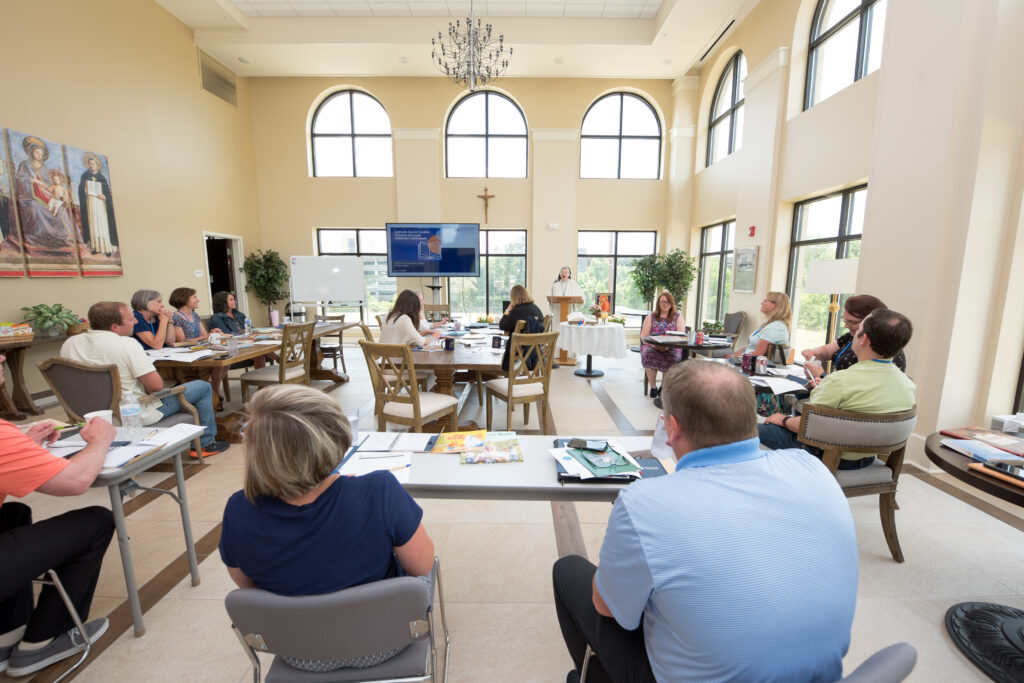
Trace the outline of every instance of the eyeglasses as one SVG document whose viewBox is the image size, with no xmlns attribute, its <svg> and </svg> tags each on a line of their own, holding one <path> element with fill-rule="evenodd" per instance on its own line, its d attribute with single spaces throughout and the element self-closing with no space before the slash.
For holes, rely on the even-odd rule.
<svg viewBox="0 0 1024 683">
<path fill-rule="evenodd" d="M 846 325 L 850 326 L 860 324 L 862 321 L 862 319 L 856 318 L 850 318 L 843 315 L 843 321 Z"/>
</svg>

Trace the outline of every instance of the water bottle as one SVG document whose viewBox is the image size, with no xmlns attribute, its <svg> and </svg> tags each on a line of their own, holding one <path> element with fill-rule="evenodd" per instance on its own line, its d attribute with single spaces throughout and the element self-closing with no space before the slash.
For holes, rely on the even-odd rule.
<svg viewBox="0 0 1024 683">
<path fill-rule="evenodd" d="M 231 336 L 227 341 L 227 347 L 228 355 L 232 357 L 238 355 L 239 349 L 239 343 L 237 337 Z"/>
<path fill-rule="evenodd" d="M 121 425 L 125 433 L 125 439 L 135 441 L 142 438 L 142 434 L 143 426 L 141 416 L 141 406 L 137 398 L 133 392 L 128 391 L 124 391 L 119 406 Z"/>
<path fill-rule="evenodd" d="M 251 320 L 246 319 L 244 325 L 244 333 L 246 337 L 251 337 L 253 331 L 252 324 Z"/>
</svg>

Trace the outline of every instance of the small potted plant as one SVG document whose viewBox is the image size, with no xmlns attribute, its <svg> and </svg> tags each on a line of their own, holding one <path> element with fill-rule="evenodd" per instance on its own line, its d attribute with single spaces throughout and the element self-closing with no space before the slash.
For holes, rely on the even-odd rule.
<svg viewBox="0 0 1024 683">
<path fill-rule="evenodd" d="M 71 327 L 79 324 L 80 320 L 72 311 L 58 303 L 53 305 L 40 304 L 30 307 L 22 307 L 21 310 L 25 312 L 24 320 L 32 325 L 35 332 L 41 337 L 57 336 Z"/>
<path fill-rule="evenodd" d="M 704 321 L 702 324 L 702 331 L 706 333 L 721 333 L 724 328 L 723 322 L 715 320 L 717 321 Z"/>
</svg>

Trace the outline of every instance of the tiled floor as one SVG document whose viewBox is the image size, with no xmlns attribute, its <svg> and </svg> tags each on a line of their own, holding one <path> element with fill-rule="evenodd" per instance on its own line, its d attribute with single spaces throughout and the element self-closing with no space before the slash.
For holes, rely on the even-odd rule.
<svg viewBox="0 0 1024 683">
<path fill-rule="evenodd" d="M 893 563 L 882 536 L 875 497 L 850 500 L 858 530 L 860 566 L 859 596 L 850 652 L 845 660 L 847 673 L 877 649 L 897 641 L 909 641 L 918 649 L 918 664 L 910 680 L 929 681 L 987 680 L 952 645 L 941 620 L 952 603 L 975 599 L 990 600 L 1024 608 L 1024 534 L 916 477 L 905 475 L 901 481 L 897 522 L 906 563 Z M 553 607 L 549 568 L 557 556 L 549 503 L 422 500 L 426 525 L 442 560 L 453 645 L 450 676 L 452 683 L 475 681 L 563 681 L 570 664 L 559 634 Z M 251 681 L 251 668 L 230 628 L 222 598 L 233 587 L 215 551 L 200 564 L 202 583 L 195 588 L 183 577 L 145 614 L 146 636 L 136 639 L 129 628 L 119 635 L 108 635 L 107 647 L 76 678 L 81 681 Z M 650 434 L 659 412 L 643 397 L 638 353 L 621 360 L 595 359 L 595 366 L 607 371 L 597 388 L 565 368 L 554 371 L 551 393 L 556 399 L 551 411 L 559 434 L 615 434 L 627 423 L 634 433 Z M 152 579 L 184 550 L 176 504 L 164 496 L 129 515 L 128 524 L 139 586 Z M 241 484 L 241 454 L 238 446 L 210 459 L 187 483 L 195 538 L 214 542 L 225 499 Z M 107 553 L 91 616 L 107 614 L 126 599 L 116 541 Z M 596 559 L 610 507 L 604 503 L 576 504 L 589 556 Z M 354 380 L 333 393 L 346 409 L 353 409 L 371 398 L 366 372 L 354 347 L 346 351 Z M 105 490 L 92 490 L 80 499 L 58 499 L 33 494 L 27 499 L 39 519 L 85 504 L 109 505 Z M 484 420 L 473 392 L 461 418 Z M 170 475 L 150 472 L 140 482 L 150 485 Z M 539 429 L 535 410 L 526 429 Z M 372 415 L 362 421 L 363 429 L 375 427 Z M 521 411 L 512 428 L 523 429 Z M 608 412 L 618 412 L 617 424 Z M 37 680 L 52 680 L 43 672 Z M 54 408 L 47 415 L 62 417 Z"/>
</svg>

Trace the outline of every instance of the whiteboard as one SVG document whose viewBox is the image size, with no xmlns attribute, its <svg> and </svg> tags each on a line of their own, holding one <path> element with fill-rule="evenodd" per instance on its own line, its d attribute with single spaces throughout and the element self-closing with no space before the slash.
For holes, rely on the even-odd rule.
<svg viewBox="0 0 1024 683">
<path fill-rule="evenodd" d="M 363 303 L 365 296 L 365 278 L 362 258 L 357 256 L 290 256 L 291 280 L 290 300 L 294 302 L 329 302 L 355 304 Z"/>
</svg>

